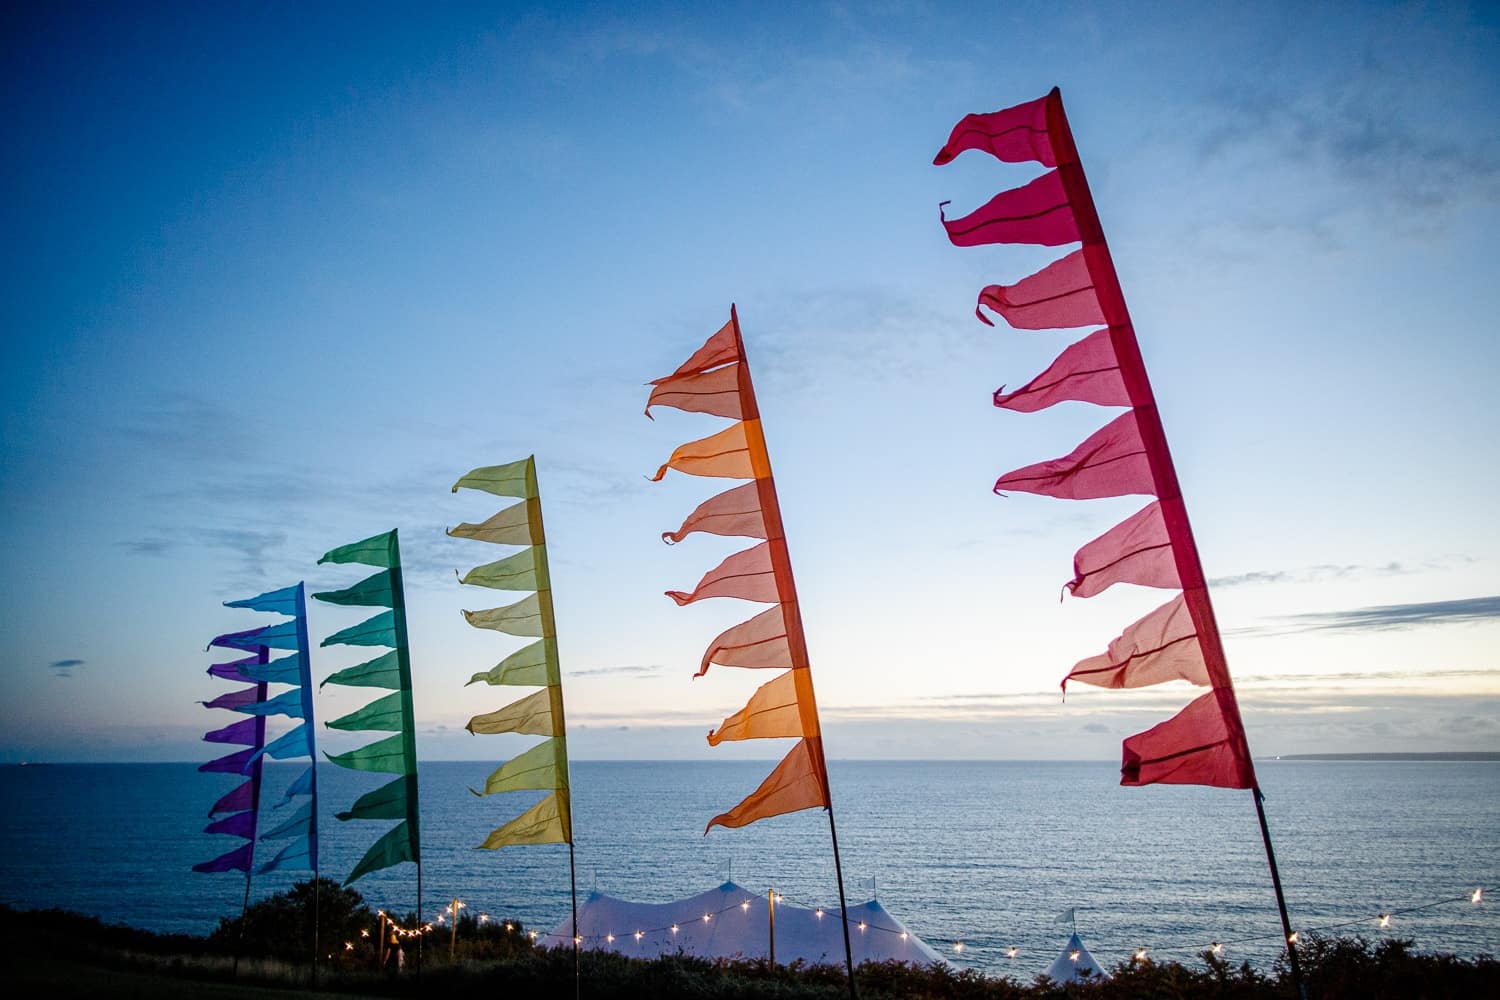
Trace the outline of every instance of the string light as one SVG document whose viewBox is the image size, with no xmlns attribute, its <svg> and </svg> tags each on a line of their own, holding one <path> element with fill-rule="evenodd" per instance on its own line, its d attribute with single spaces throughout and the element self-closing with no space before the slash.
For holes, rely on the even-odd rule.
<svg viewBox="0 0 1500 1000">
<path fill-rule="evenodd" d="M 962 941 L 959 941 L 954 943 L 953 950 L 957 953 L 962 953 L 964 949 L 964 945 Z"/>
<path fill-rule="evenodd" d="M 1287 940 L 1288 944 L 1295 944 L 1298 940 L 1299 932 L 1294 931 L 1288 935 Z"/>
<path fill-rule="evenodd" d="M 1379 926 L 1382 930 L 1390 927 L 1391 915 L 1383 913 L 1378 916 Z"/>
<path fill-rule="evenodd" d="M 1481 888 L 1476 888 L 1470 898 L 1471 903 L 1478 904 L 1482 901 L 1483 889 Z"/>
<path fill-rule="evenodd" d="M 1223 949 L 1223 945 L 1218 942 L 1213 942 L 1210 947 L 1212 953 L 1216 955 L 1220 954 Z"/>
<path fill-rule="evenodd" d="M 749 908 L 750 904 L 748 900 L 741 902 L 740 906 L 742 910 L 747 912 Z"/>
<path fill-rule="evenodd" d="M 711 915 L 705 912 L 702 919 L 706 923 L 710 921 Z"/>
<path fill-rule="evenodd" d="M 615 941 L 615 936 L 611 933 L 606 935 L 606 941 L 611 944 Z"/>
<path fill-rule="evenodd" d="M 678 933 L 679 929 L 678 925 L 674 923 L 671 927 L 671 933 L 674 935 Z"/>
<path fill-rule="evenodd" d="M 345 941 L 345 947 L 346 951 L 354 951 L 354 943 L 351 941 Z"/>
<path fill-rule="evenodd" d="M 1135 952 L 1134 959 L 1138 962 L 1143 962 L 1147 960 L 1147 948 L 1140 948 Z"/>
<path fill-rule="evenodd" d="M 1007 949 L 1007 958 L 1013 959 L 1017 956 L 1018 950 L 1016 946 L 1012 946 Z"/>
<path fill-rule="evenodd" d="M 368 929 L 361 929 L 360 933 L 362 938 L 368 939 L 370 936 Z"/>
<path fill-rule="evenodd" d="M 863 933 L 867 929 L 867 925 L 865 921 L 860 921 L 858 925 L 858 929 Z"/>
<path fill-rule="evenodd" d="M 573 939 L 574 944 L 577 945 L 582 944 L 583 940 L 582 936 L 575 936 Z"/>
<path fill-rule="evenodd" d="M 1075 963 L 1079 960 L 1080 955 L 1080 951 L 1074 950 L 1069 953 L 1069 960 Z"/>
<path fill-rule="evenodd" d="M 824 916 L 824 912 L 822 908 L 817 908 L 815 911 L 815 915 L 819 920 Z"/>
<path fill-rule="evenodd" d="M 634 938 L 638 943 L 643 937 L 643 932 L 638 930 L 634 934 Z"/>
<path fill-rule="evenodd" d="M 505 930 L 508 932 L 512 932 L 514 929 L 514 925 L 507 921 L 504 925 Z"/>
<path fill-rule="evenodd" d="M 900 937 L 903 942 L 907 941 L 909 936 L 907 932 L 903 930 L 900 934 Z"/>
<path fill-rule="evenodd" d="M 535 941 L 537 934 L 536 930 L 532 930 L 528 932 L 531 940 Z"/>
</svg>

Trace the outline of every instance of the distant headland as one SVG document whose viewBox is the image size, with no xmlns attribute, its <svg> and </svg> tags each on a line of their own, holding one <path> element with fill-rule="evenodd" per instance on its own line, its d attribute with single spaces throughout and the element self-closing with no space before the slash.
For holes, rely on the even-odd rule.
<svg viewBox="0 0 1500 1000">
<path fill-rule="evenodd" d="M 1371 762 L 1394 761 L 1461 762 L 1489 762 L 1500 761 L 1500 752 L 1480 751 L 1460 751 L 1452 752 L 1338 753 L 1325 753 L 1278 755 L 1269 759 L 1283 761 L 1360 761 Z"/>
</svg>

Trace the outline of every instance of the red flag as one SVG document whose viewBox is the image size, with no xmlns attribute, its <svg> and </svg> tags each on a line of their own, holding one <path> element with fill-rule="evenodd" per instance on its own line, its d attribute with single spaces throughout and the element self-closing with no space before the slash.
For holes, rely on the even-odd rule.
<svg viewBox="0 0 1500 1000">
<path fill-rule="evenodd" d="M 757 820 L 809 808 L 828 806 L 808 742 L 804 739 L 798 742 L 784 759 L 757 789 L 731 810 L 714 817 L 705 828 L 705 834 L 714 826 L 741 827 Z"/>
<path fill-rule="evenodd" d="M 1022 468 L 1006 474 L 995 483 L 994 492 L 1009 490 L 1066 499 L 1089 499 L 1138 494 L 1153 494 L 1155 489 L 1133 410 L 1123 414 L 1096 432 L 1067 456 Z"/>
<path fill-rule="evenodd" d="M 726 364 L 742 360 L 735 340 L 733 322 L 727 323 L 707 340 L 692 356 L 670 375 L 653 380 L 650 385 L 659 386 L 673 379 L 693 374 L 702 373 Z"/>
<path fill-rule="evenodd" d="M 763 514 L 761 510 L 758 484 L 750 482 L 716 495 L 705 501 L 687 517 L 677 531 L 662 533 L 663 542 L 674 545 L 692 532 L 703 532 L 726 536 L 767 538 Z"/>
<path fill-rule="evenodd" d="M 1232 731 L 1218 702 L 1219 692 L 1209 692 L 1196 699 L 1177 715 L 1149 730 L 1127 738 L 1123 743 L 1122 776 L 1121 784 L 1135 786 L 1155 783 L 1190 784 L 1246 789 L 1254 786 L 1253 767 L 1240 750 L 1246 746 L 1242 730 Z"/>
<path fill-rule="evenodd" d="M 1174 555 L 1164 521 L 1159 501 L 1155 501 L 1078 550 L 1074 560 L 1075 578 L 1066 585 L 1072 595 L 1081 598 L 1093 597 L 1115 583 L 1127 583 L 1166 589 L 1181 588 Z"/>
<path fill-rule="evenodd" d="M 1085 659 L 1077 663 L 1062 683 L 1063 691 L 1070 680 L 1106 688 L 1137 688 L 1179 679 L 1204 687 L 1210 683 L 1204 658 L 1184 596 L 1179 595 L 1126 628 L 1121 635 L 1109 643 L 1107 653 Z"/>
<path fill-rule="evenodd" d="M 1065 349 L 1047 369 L 1014 393 L 1005 393 L 1003 385 L 993 396 L 994 406 L 1021 412 L 1034 412 L 1064 401 L 1080 401 L 1105 406 L 1130 406 L 1131 402 L 1118 366 L 1108 329 L 1104 328 L 1096 331 Z"/>
<path fill-rule="evenodd" d="M 749 668 L 783 668 L 792 666 L 791 654 L 782 606 L 777 605 L 740 624 L 727 629 L 712 641 L 700 664 L 700 669 L 695 676 L 701 676 L 708 671 L 710 663 Z"/>
<path fill-rule="evenodd" d="M 690 593 L 675 591 L 665 592 L 680 606 L 710 597 L 729 597 L 765 603 L 775 603 L 779 600 L 768 541 L 730 555 L 701 579 L 695 590 Z"/>
<path fill-rule="evenodd" d="M 1046 113 L 1047 98 L 1045 97 L 993 113 L 965 115 L 953 129 L 947 142 L 935 157 L 934 164 L 940 166 L 950 162 L 962 152 L 971 149 L 983 150 L 1006 162 L 1020 162 L 1035 161 L 1049 167 L 1057 166 L 1048 131 Z"/>
<path fill-rule="evenodd" d="M 990 244 L 1031 244 L 1054 246 L 1079 241 L 1081 237 L 1058 172 L 1053 170 L 1018 188 L 1001 192 L 974 213 L 949 221 L 941 209 L 950 202 L 940 203 L 940 217 L 950 240 L 955 246 L 966 247 Z"/>
<path fill-rule="evenodd" d="M 1106 321 L 1094 290 L 1082 250 L 1077 250 L 1046 266 L 1042 270 L 1011 285 L 988 285 L 981 291 L 975 315 L 987 325 L 995 325 L 980 309 L 986 306 L 1000 314 L 1012 328 L 1033 330 L 1075 327 L 1099 324 Z"/>
</svg>

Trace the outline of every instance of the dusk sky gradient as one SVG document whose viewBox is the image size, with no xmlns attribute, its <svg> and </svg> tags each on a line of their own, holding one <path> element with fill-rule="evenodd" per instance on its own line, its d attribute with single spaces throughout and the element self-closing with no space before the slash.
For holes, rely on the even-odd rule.
<svg viewBox="0 0 1500 1000">
<path fill-rule="evenodd" d="M 930 162 L 958 118 L 1062 91 L 1151 375 L 1213 592 L 1254 753 L 1500 749 L 1500 337 L 1500 17 L 1487 5 L 889 4 L 854 5 L 439 6 L 417 5 L 7 5 L 0 18 L 4 49 L 3 356 L 0 760 L 198 760 L 212 755 L 197 737 L 227 717 L 194 704 L 225 689 L 206 675 L 208 638 L 274 620 L 220 605 L 306 579 L 312 591 L 354 583 L 359 567 L 313 565 L 325 550 L 397 526 L 406 565 L 420 755 L 502 760 L 529 740 L 468 735 L 463 722 L 524 692 L 462 685 L 522 642 L 467 627 L 458 612 L 506 602 L 452 574 L 512 550 L 444 537 L 443 527 L 493 514 L 505 501 L 448 489 L 466 470 L 537 454 L 575 758 L 779 757 L 780 743 L 708 747 L 702 737 L 770 674 L 721 667 L 690 681 L 707 640 L 757 607 L 723 599 L 678 609 L 662 592 L 690 587 L 741 539 L 659 540 L 724 481 L 650 475 L 677 444 L 718 431 L 723 420 L 665 409 L 645 420 L 646 381 L 675 369 L 738 305 L 787 526 L 831 758 L 1117 758 L 1121 739 L 1165 719 L 1189 699 L 1186 690 L 1058 692 L 1060 677 L 1167 595 L 1134 587 L 1059 602 L 1076 548 L 1145 503 L 991 495 L 999 473 L 1068 452 L 1109 413 L 1077 402 L 1026 416 L 991 406 L 997 385 L 1020 386 L 1086 330 L 1024 333 L 975 321 L 978 289 L 1029 274 L 1059 250 L 948 245 L 936 206 L 961 215 L 1039 172 L 970 152 L 942 169 Z M 320 723 L 365 702 L 371 692 L 330 686 L 317 695 Z M 359 619 L 359 610 L 312 606 L 313 642 Z M 356 649 L 313 650 L 315 678 L 356 660 Z M 361 739 L 320 729 L 321 748 L 337 752 Z"/>
</svg>

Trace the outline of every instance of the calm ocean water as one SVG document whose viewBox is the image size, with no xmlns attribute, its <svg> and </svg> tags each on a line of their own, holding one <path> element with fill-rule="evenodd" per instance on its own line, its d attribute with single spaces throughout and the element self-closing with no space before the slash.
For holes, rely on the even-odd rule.
<svg viewBox="0 0 1500 1000">
<path fill-rule="evenodd" d="M 886 908 L 946 955 L 956 939 L 966 944 L 959 964 L 1031 978 L 1056 956 L 1068 934 L 1053 918 L 1075 906 L 1079 930 L 1096 958 L 1107 967 L 1143 945 L 1159 956 L 1189 959 L 1210 942 L 1269 937 L 1230 945 L 1228 957 L 1267 961 L 1278 946 L 1279 928 L 1250 793 L 1189 787 L 1119 788 L 1113 764 L 1053 762 L 833 762 L 830 768 L 850 902 L 877 895 Z M 195 875 L 189 868 L 238 842 L 200 834 L 207 806 L 233 783 L 223 775 L 200 775 L 190 763 L 0 768 L 6 822 L 0 829 L 0 901 L 25 908 L 63 907 L 158 931 L 206 932 L 239 907 L 244 882 L 236 875 Z M 1329 925 L 1500 885 L 1500 763 L 1265 762 L 1258 765 L 1294 922 L 1302 928 Z M 837 906 L 826 818 L 811 811 L 702 837 L 702 824 L 755 786 L 767 770 L 762 762 L 578 762 L 573 767 L 580 898 L 593 888 L 621 897 L 659 902 L 700 892 L 730 877 L 751 890 L 773 887 L 795 902 Z M 465 786 L 482 782 L 492 763 L 438 762 L 421 765 L 425 910 L 429 919 L 456 895 L 473 908 L 548 929 L 568 912 L 567 850 L 562 845 L 475 852 L 470 846 L 533 800 L 524 794 L 475 799 Z M 1499 889 L 1479 905 L 1455 903 L 1395 918 L 1390 932 L 1415 939 L 1420 948 L 1466 955 L 1500 952 Z M 380 777 L 321 767 L 324 873 L 341 879 L 386 824 L 331 818 Z M 406 865 L 362 879 L 356 886 L 373 904 L 403 912 L 416 908 L 413 867 Z M 298 764 L 267 767 L 267 802 L 298 773 Z M 256 879 L 256 896 L 283 889 L 302 874 L 275 873 Z M 1371 919 L 1345 931 L 1381 935 Z"/>
</svg>

